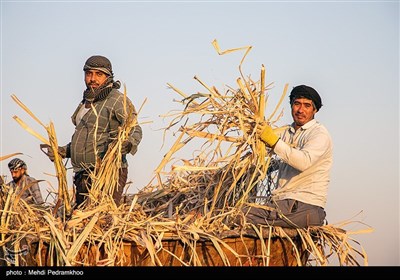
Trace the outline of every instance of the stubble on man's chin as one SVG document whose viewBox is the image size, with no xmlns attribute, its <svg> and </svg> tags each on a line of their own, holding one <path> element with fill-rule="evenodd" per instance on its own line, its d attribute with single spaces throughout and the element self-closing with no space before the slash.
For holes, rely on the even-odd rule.
<svg viewBox="0 0 400 280">
<path fill-rule="evenodd" d="M 21 180 L 22 176 L 14 178 L 13 177 L 13 182 L 16 183 L 17 183 Z"/>
</svg>

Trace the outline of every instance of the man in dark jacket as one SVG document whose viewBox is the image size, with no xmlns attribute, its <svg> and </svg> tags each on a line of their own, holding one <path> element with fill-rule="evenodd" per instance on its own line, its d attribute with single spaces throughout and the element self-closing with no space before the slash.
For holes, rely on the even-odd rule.
<svg viewBox="0 0 400 280">
<path fill-rule="evenodd" d="M 124 94 L 118 90 L 121 85 L 119 81 L 114 81 L 114 76 L 111 63 L 105 56 L 95 55 L 88 58 L 83 68 L 85 75 L 85 79 L 86 89 L 83 94 L 83 98 L 72 115 L 72 121 L 75 126 L 75 131 L 71 138 L 71 142 L 66 145 L 59 148 L 58 152 L 64 158 L 70 158 L 74 173 L 74 184 L 76 188 L 76 206 L 81 205 L 85 201 L 88 191 L 91 186 L 90 172 L 94 170 L 95 165 L 98 158 L 102 159 L 106 153 L 110 144 L 118 138 L 118 132 L 129 119 L 135 119 L 135 124 L 131 130 L 126 140 L 123 141 L 121 146 L 122 162 L 119 172 L 118 188 L 114 190 L 113 197 L 116 204 L 119 205 L 121 201 L 123 190 L 126 184 L 128 172 L 128 163 L 126 157 L 127 154 L 134 155 L 142 138 L 142 130 L 137 121 L 137 113 L 134 106 L 129 98 L 126 98 L 126 109 L 124 103 Z M 54 160 L 54 155 L 50 149 L 48 149 L 48 155 L 51 160 Z"/>
</svg>

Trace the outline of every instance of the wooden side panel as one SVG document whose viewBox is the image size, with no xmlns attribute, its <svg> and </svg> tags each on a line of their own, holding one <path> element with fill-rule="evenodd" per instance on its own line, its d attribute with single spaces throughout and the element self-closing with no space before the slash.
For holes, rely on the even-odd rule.
<svg viewBox="0 0 400 280">
<path fill-rule="evenodd" d="M 300 239 L 294 238 L 290 241 L 286 239 L 275 237 L 271 239 L 270 244 L 268 249 L 268 239 L 262 241 L 258 239 L 249 237 L 242 238 L 224 238 L 225 245 L 220 244 L 216 247 L 211 241 L 205 241 L 197 242 L 195 252 L 190 248 L 179 240 L 166 240 L 162 242 L 162 246 L 152 258 L 147 249 L 132 242 L 125 242 L 121 252 L 115 260 L 108 260 L 106 255 L 102 247 L 83 245 L 78 254 L 73 265 L 92 266 L 114 265 L 117 266 L 181 266 L 185 265 L 196 266 L 292 266 L 305 265 L 309 256 L 308 252 L 302 248 Z M 25 258 L 22 265 L 37 266 L 57 266 L 61 264 L 59 257 L 51 253 L 52 249 L 44 244 L 39 247 L 39 243 L 31 243 L 31 249 L 29 258 Z M 296 245 L 297 251 L 293 246 L 292 241 Z"/>
<path fill-rule="evenodd" d="M 150 255 L 146 249 L 139 247 L 134 244 L 127 244 L 124 248 L 124 252 L 127 262 L 123 265 L 130 266 L 153 266 L 157 265 L 170 266 L 181 266 L 183 261 L 186 264 L 198 266 L 292 266 L 305 265 L 309 255 L 306 251 L 302 250 L 301 243 L 295 239 L 291 240 L 296 244 L 299 254 L 299 258 L 296 258 L 296 252 L 291 242 L 285 239 L 277 238 L 272 238 L 268 253 L 268 240 L 264 241 L 264 248 L 260 239 L 248 238 L 228 238 L 224 240 L 226 247 L 221 246 L 219 251 L 211 241 L 206 241 L 197 243 L 196 250 L 196 255 L 193 254 L 191 249 L 184 246 L 182 242 L 176 240 L 163 242 L 163 249 L 157 252 L 157 258 L 152 259 Z"/>
</svg>

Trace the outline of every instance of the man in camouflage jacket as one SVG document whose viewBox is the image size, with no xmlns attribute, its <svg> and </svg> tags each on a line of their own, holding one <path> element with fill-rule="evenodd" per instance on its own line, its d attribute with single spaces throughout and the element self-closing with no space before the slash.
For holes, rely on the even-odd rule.
<svg viewBox="0 0 400 280">
<path fill-rule="evenodd" d="M 114 81 L 114 76 L 111 63 L 106 57 L 98 55 L 89 57 L 84 66 L 86 90 L 84 92 L 82 101 L 80 102 L 72 116 L 72 121 L 75 126 L 75 131 L 71 138 L 71 142 L 64 146 L 59 148 L 58 152 L 64 158 L 70 158 L 74 173 L 74 184 L 76 188 L 76 207 L 82 204 L 85 200 L 91 184 L 90 179 L 89 172 L 93 170 L 96 162 L 96 157 L 103 158 L 110 144 L 117 139 L 119 130 L 125 123 L 128 117 L 133 117 L 136 123 L 131 130 L 128 138 L 122 144 L 121 150 L 122 156 L 122 163 L 119 172 L 119 179 L 118 188 L 114 190 L 113 197 L 116 204 L 119 205 L 121 201 L 123 190 L 126 184 L 128 172 L 128 163 L 126 157 L 127 154 L 134 155 L 142 138 L 142 130 L 140 126 L 137 122 L 137 113 L 134 106 L 129 98 L 126 98 L 127 110 L 129 116 L 125 113 L 124 104 L 124 94 L 119 91 L 120 85 L 120 81 Z M 48 155 L 54 161 L 54 156 L 49 148 Z"/>
</svg>

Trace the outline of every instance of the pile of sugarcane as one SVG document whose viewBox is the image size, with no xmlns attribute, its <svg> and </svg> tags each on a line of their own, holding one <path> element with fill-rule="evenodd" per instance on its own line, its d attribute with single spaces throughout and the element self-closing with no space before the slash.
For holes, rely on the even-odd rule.
<svg viewBox="0 0 400 280">
<path fill-rule="evenodd" d="M 55 152 L 54 166 L 59 185 L 54 194 L 55 200 L 44 207 L 28 205 L 3 184 L 0 200 L 1 211 L 1 241 L 3 256 L 10 255 L 6 249 L 12 248 L 12 252 L 20 252 L 22 244 L 35 244 L 36 253 L 29 258 L 21 254 L 13 260 L 18 265 L 52 265 L 61 266 L 80 265 L 115 266 L 136 264 L 127 260 L 126 243 L 141 247 L 148 257 L 150 265 L 167 265 L 160 254 L 165 253 L 182 265 L 206 265 L 197 247 L 198 242 L 211 242 L 223 265 L 243 265 L 248 262 L 242 260 L 253 258 L 250 253 L 244 257 L 224 241 L 227 236 L 243 237 L 248 236 L 261 240 L 270 240 L 275 236 L 295 245 L 295 265 L 305 265 L 299 251 L 307 252 L 310 257 L 306 259 L 308 265 L 328 265 L 330 256 L 337 255 L 340 265 L 359 265 L 359 257 L 367 264 L 367 254 L 361 249 L 354 248 L 350 243 L 359 244 L 351 238 L 351 234 L 369 232 L 370 228 L 351 233 L 333 225 L 290 230 L 272 226 L 258 227 L 247 222 L 241 211 L 244 205 L 261 205 L 275 185 L 268 170 L 274 154 L 254 135 L 258 124 L 262 120 L 267 120 L 277 131 L 284 128 L 275 126 L 283 113 L 278 110 L 289 85 L 285 86 L 276 107 L 268 117 L 264 116 L 272 84 L 265 85 L 265 69 L 263 65 L 259 78 L 255 81 L 243 75 L 241 65 L 252 47 L 247 47 L 221 51 L 216 40 L 212 44 L 220 55 L 240 50 L 246 51 L 239 66 L 240 77 L 236 79 L 236 87 L 229 87 L 223 91 L 208 85 L 195 75 L 195 79 L 206 91 L 187 95 L 173 85 L 167 85 L 181 96 L 183 110 L 171 112 L 163 116 L 173 118 L 165 129 L 166 134 L 172 130 L 177 136 L 175 142 L 155 170 L 153 180 L 136 194 L 127 195 L 124 203 L 118 207 L 114 202 L 111 194 L 118 185 L 118 169 L 121 163 L 121 144 L 137 122 L 137 118 L 128 118 L 115 142 L 110 146 L 106 155 L 98 162 L 91 175 L 92 185 L 85 207 L 76 209 L 72 206 L 73 188 L 67 187 L 66 168 L 62 158 Z M 54 125 L 45 125 L 13 94 L 12 99 L 47 130 L 48 138 L 44 137 L 31 129 L 18 116 L 13 118 L 26 130 L 56 151 L 58 146 Z M 185 257 L 174 252 L 165 246 L 165 240 L 178 240 L 185 251 Z M 269 245 L 263 245 L 259 265 L 269 265 L 271 252 Z M 178 158 L 177 153 L 190 148 L 193 156 L 188 159 Z M 235 261 L 227 257 L 226 252 L 234 256 Z M 132 108 L 127 108 L 126 112 L 130 117 Z M 293 237 L 297 238 L 300 243 L 293 244 Z M 3 258 L 7 265 L 11 259 Z M 42 252 L 48 254 L 43 259 Z M 265 183 L 267 176 L 270 183 Z"/>
</svg>

